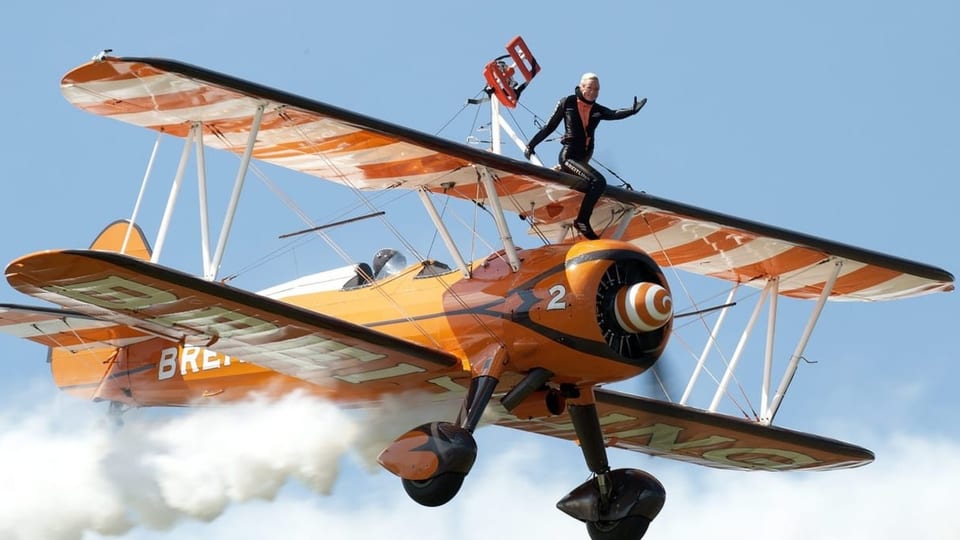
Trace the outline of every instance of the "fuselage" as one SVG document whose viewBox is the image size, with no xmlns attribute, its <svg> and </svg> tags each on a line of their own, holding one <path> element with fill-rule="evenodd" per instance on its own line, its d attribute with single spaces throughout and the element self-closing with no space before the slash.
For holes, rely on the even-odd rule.
<svg viewBox="0 0 960 540">
<path fill-rule="evenodd" d="M 415 264 L 395 274 L 358 286 L 325 290 L 307 286 L 277 287 L 277 299 L 455 355 L 462 365 L 428 373 L 406 373 L 383 370 L 317 385 L 216 352 L 216 346 L 176 344 L 159 337 L 113 351 L 105 349 L 83 363 L 65 351 L 54 349 L 52 367 L 56 381 L 65 389 L 89 397 L 149 405 L 190 405 L 242 398 L 253 392 L 276 394 L 299 389 L 339 401 L 358 402 L 377 400 L 384 395 L 415 390 L 459 399 L 472 377 L 488 367 L 491 349 L 497 349 L 504 364 L 499 380 L 506 390 L 525 373 L 538 367 L 552 371 L 554 383 L 588 386 L 629 378 L 649 368 L 663 350 L 670 325 L 640 337 L 620 330 L 612 315 L 612 294 L 634 281 L 652 281 L 667 285 L 651 258 L 626 243 L 604 240 L 547 246 L 518 252 L 522 265 L 516 273 L 498 253 L 472 263 L 470 276 L 431 262 Z"/>
</svg>

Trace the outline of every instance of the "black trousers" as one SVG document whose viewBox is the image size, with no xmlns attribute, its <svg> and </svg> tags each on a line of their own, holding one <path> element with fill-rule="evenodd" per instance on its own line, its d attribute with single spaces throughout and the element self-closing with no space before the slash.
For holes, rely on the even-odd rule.
<svg viewBox="0 0 960 540">
<path fill-rule="evenodd" d="M 559 162 L 563 170 L 576 175 L 584 180 L 585 184 L 580 190 L 585 194 L 576 220 L 583 223 L 589 223 L 592 212 L 600 197 L 603 193 L 607 183 L 602 174 L 589 165 L 589 156 L 582 156 L 578 153 L 570 151 L 568 147 L 564 145 L 559 157 Z"/>
</svg>

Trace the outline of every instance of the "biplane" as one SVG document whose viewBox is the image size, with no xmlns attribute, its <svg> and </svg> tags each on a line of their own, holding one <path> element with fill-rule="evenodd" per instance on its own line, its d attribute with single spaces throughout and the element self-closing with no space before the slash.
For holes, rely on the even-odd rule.
<svg viewBox="0 0 960 540">
<path fill-rule="evenodd" d="M 5 270 L 12 288 L 52 305 L 0 305 L 0 331 L 48 346 L 53 382 L 70 395 L 110 403 L 111 410 L 153 406 L 199 406 L 241 399 L 253 392 L 280 394 L 301 390 L 346 404 L 375 405 L 389 396 L 416 393 L 460 405 L 459 414 L 410 428 L 382 451 L 378 461 L 399 478 L 410 498 L 425 506 L 441 506 L 456 496 L 478 453 L 473 434 L 481 421 L 576 442 L 592 476 L 561 499 L 558 508 L 585 523 L 592 539 L 640 539 L 665 502 L 664 486 L 647 471 L 610 466 L 607 448 L 618 448 L 716 468 L 772 471 L 827 470 L 865 465 L 875 457 L 864 447 L 773 425 L 825 303 L 894 300 L 953 290 L 953 276 L 944 269 L 609 185 L 592 218 L 600 240 L 584 240 L 571 227 L 584 189 L 576 176 L 500 154 L 504 134 L 522 148 L 523 144 L 499 108 L 513 108 L 541 67 L 519 36 L 485 70 L 484 103 L 491 105 L 491 149 L 463 144 L 206 69 L 166 59 L 118 57 L 104 53 L 65 74 L 60 85 L 64 97 L 79 109 L 186 141 L 159 230 L 152 243 L 138 224 L 138 215 L 109 224 L 88 249 L 42 251 L 13 260 Z M 250 165 L 261 161 L 345 187 L 360 198 L 372 190 L 414 191 L 450 255 L 451 264 L 423 257 L 409 264 L 401 251 L 384 248 L 368 262 L 355 262 L 253 292 L 226 283 L 219 270 Z M 693 315 L 717 318 L 682 398 L 675 401 L 614 391 L 604 386 L 632 379 L 658 366 L 679 317 L 665 269 L 706 276 L 731 287 L 726 302 Z M 773 328 L 778 298 L 811 305 L 810 317 L 791 356 L 775 364 L 772 346 L 765 349 L 760 404 L 755 415 L 740 418 L 717 409 L 764 304 Z M 197 276 L 158 263 L 190 152 L 194 148 L 201 204 L 201 273 Z M 716 332 L 742 288 L 761 293 L 709 406 L 695 407 L 688 402 Z M 498 235 L 496 250 L 473 261 L 464 257 L 436 205 L 436 198 L 453 198 L 484 207 Z M 218 240 L 210 241 L 203 152 L 211 147 L 240 157 Z M 542 245 L 523 249 L 514 244 L 507 216 L 519 216 Z M 784 367 L 778 386 L 773 386 L 773 368 Z"/>
</svg>

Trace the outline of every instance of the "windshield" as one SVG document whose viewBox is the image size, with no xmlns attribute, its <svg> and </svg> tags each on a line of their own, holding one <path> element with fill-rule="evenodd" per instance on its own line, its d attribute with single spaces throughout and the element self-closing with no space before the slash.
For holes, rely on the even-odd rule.
<svg viewBox="0 0 960 540">
<path fill-rule="evenodd" d="M 387 248 L 379 250 L 375 255 L 373 261 L 372 269 L 374 273 L 374 279 L 378 280 L 389 277 L 398 273 L 407 267 L 407 261 L 405 256 L 397 250 Z"/>
</svg>

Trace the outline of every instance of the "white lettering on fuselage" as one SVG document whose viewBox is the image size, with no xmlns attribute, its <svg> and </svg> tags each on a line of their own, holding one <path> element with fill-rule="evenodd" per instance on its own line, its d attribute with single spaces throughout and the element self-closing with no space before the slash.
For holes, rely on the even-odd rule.
<svg viewBox="0 0 960 540">
<path fill-rule="evenodd" d="M 234 362 L 241 362 L 243 361 L 202 347 L 186 346 L 182 348 L 173 347 L 162 350 L 158 364 L 158 380 L 164 380 L 172 378 L 179 371 L 181 376 L 193 373 L 218 369 L 222 367 L 228 367 Z"/>
</svg>

